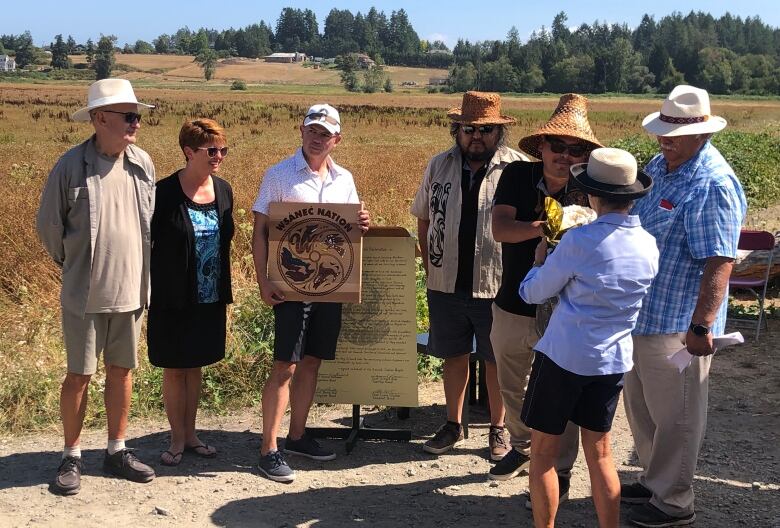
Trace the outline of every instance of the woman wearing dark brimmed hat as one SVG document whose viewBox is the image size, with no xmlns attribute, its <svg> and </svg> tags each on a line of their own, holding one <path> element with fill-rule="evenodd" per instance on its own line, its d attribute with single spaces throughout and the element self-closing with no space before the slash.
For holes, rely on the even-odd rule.
<svg viewBox="0 0 780 528">
<path fill-rule="evenodd" d="M 635 325 L 641 302 L 658 270 L 658 252 L 654 238 L 641 227 L 638 217 L 628 213 L 633 200 L 647 193 L 653 184 L 651 178 L 637 169 L 636 159 L 629 153 L 620 149 L 600 148 L 591 153 L 588 162 L 571 166 L 571 173 L 584 191 L 598 216 L 594 222 L 569 230 L 549 257 L 544 238 L 537 248 L 534 265 L 520 285 L 519 294 L 526 302 L 536 304 L 557 295 L 560 299 L 545 333 L 535 347 L 536 351 L 522 413 L 523 422 L 532 429 L 530 486 L 535 525 L 544 527 L 550 523 L 549 512 L 557 510 L 558 482 L 555 467 L 559 442 L 569 420 L 580 426 L 584 451 L 590 474 L 592 491 L 600 526 L 616 526 L 619 521 L 620 483 L 611 457 L 609 433 L 623 383 L 623 375 L 633 367 L 631 333 Z"/>
</svg>

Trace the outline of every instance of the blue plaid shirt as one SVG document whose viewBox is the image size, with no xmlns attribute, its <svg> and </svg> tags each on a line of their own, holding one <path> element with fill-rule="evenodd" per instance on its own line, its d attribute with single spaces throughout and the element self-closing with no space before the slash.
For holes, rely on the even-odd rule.
<svg viewBox="0 0 780 528">
<path fill-rule="evenodd" d="M 698 299 L 701 279 L 707 258 L 718 256 L 735 258 L 741 226 L 745 216 L 747 205 L 742 187 L 733 170 L 714 146 L 708 141 L 695 156 L 669 174 L 663 154 L 656 155 L 644 169 L 654 180 L 654 185 L 650 192 L 636 203 L 631 213 L 639 216 L 644 229 L 654 236 L 660 253 L 659 271 L 642 306 L 634 333 L 638 335 L 666 334 L 687 331 Z M 723 335 L 728 301 L 725 295 L 713 327 L 713 335 Z"/>
</svg>

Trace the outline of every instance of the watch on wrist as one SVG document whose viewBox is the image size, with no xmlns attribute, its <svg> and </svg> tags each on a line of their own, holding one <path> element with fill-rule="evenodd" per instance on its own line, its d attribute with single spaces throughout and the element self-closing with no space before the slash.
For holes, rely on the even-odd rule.
<svg viewBox="0 0 780 528">
<path fill-rule="evenodd" d="M 711 330 L 710 327 L 701 324 L 691 323 L 689 327 L 690 331 L 692 331 L 695 335 L 700 336 L 705 336 L 709 334 Z"/>
</svg>

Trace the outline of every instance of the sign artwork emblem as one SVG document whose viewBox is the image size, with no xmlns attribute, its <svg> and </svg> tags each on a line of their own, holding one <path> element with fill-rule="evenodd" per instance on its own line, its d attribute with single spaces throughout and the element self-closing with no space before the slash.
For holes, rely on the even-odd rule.
<svg viewBox="0 0 780 528">
<path fill-rule="evenodd" d="M 335 291 L 345 282 L 353 267 L 355 258 L 353 247 L 344 226 L 327 219 L 314 217 L 290 223 L 282 234 L 277 255 L 277 261 L 283 280 L 294 290 L 302 294 L 313 296 L 327 295 Z"/>
</svg>

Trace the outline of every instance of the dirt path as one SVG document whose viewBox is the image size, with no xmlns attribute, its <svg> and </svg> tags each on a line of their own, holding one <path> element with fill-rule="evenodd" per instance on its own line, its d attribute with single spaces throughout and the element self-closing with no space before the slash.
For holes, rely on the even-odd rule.
<svg viewBox="0 0 780 528">
<path fill-rule="evenodd" d="M 360 442 L 351 455 L 345 455 L 340 441 L 326 440 L 341 456 L 329 464 L 291 458 L 299 477 L 290 485 L 277 484 L 260 477 L 256 470 L 260 423 L 255 409 L 233 416 L 203 419 L 203 439 L 221 450 L 218 458 L 210 461 L 187 456 L 178 468 L 161 467 L 157 461 L 160 452 L 167 447 L 166 423 L 132 424 L 131 443 L 143 460 L 153 462 L 159 477 L 145 486 L 103 476 L 101 470 L 104 433 L 94 431 L 84 435 L 85 467 L 81 493 L 69 499 L 52 495 L 47 488 L 60 458 L 61 440 L 57 434 L 0 438 L 0 526 L 169 526 L 338 527 L 351 525 L 376 527 L 511 526 L 531 526 L 531 514 L 524 509 L 520 493 L 527 488 L 527 475 L 500 484 L 487 481 L 487 426 L 484 413 L 473 407 L 471 436 L 455 453 L 437 458 L 421 452 L 421 442 L 434 432 L 444 417 L 440 384 L 427 384 L 420 387 L 421 408 L 412 410 L 410 420 L 400 422 L 393 411 L 362 409 L 373 427 L 411 427 L 413 442 Z M 772 330 L 760 342 L 724 351 L 715 359 L 711 379 L 709 427 L 697 473 L 697 527 L 780 527 L 780 448 L 777 441 L 780 428 L 780 376 L 777 369 L 780 335 L 780 324 L 772 320 Z M 596 527 L 585 462 L 579 458 L 572 481 L 571 499 L 560 508 L 558 526 Z M 614 452 L 622 481 L 630 481 L 638 470 L 622 405 L 614 427 Z M 349 406 L 317 407 L 313 421 L 319 425 L 347 425 L 350 412 Z"/>
</svg>

